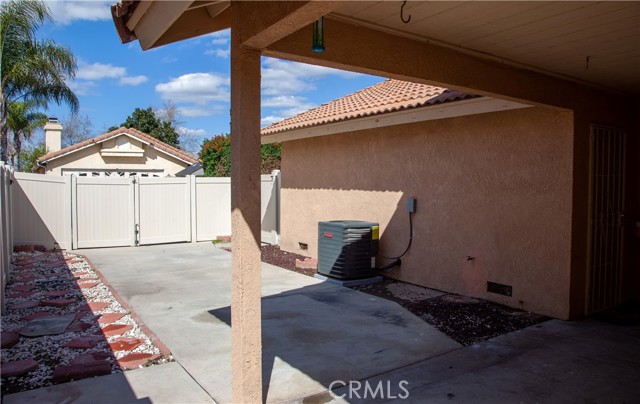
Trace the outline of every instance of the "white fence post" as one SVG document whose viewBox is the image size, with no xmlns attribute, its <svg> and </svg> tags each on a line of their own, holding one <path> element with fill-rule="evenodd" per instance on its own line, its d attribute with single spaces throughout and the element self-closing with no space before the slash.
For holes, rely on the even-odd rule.
<svg viewBox="0 0 640 404">
<path fill-rule="evenodd" d="M 71 228 L 71 249 L 78 249 L 78 242 L 77 203 L 77 177 L 73 174 L 70 178 L 70 192 L 71 204 L 70 208 L 71 214 L 71 218 L 70 222 Z"/>
<path fill-rule="evenodd" d="M 275 170 L 272 172 L 274 180 L 274 192 L 272 193 L 272 197 L 275 198 L 276 209 L 275 214 L 275 220 L 276 226 L 275 233 L 276 231 L 275 238 L 275 244 L 280 245 L 280 220 L 281 216 L 280 209 L 281 195 L 280 197 L 281 185 L 281 170 Z"/>
<path fill-rule="evenodd" d="M 64 194 L 65 196 L 65 200 L 64 207 L 66 212 L 68 212 L 68 220 L 66 226 L 68 230 L 68 233 L 65 238 L 65 242 L 69 250 L 73 250 L 73 225 L 72 202 L 72 178 L 75 176 L 65 176 L 65 190 Z"/>
<path fill-rule="evenodd" d="M 197 208 L 196 179 L 196 175 L 190 175 L 186 177 L 189 179 L 190 210 L 190 217 L 191 219 L 190 224 L 190 228 L 191 242 L 196 244 L 197 240 Z"/>
<path fill-rule="evenodd" d="M 1 288 L 0 293 L 0 312 L 3 316 L 6 312 L 5 301 L 5 294 L 6 286 L 10 273 L 10 266 L 13 259 L 13 238 L 12 231 L 13 227 L 12 220 L 12 193 L 11 185 L 13 181 L 13 173 L 11 167 L 0 161 L 0 232 L 0 284 Z"/>
</svg>

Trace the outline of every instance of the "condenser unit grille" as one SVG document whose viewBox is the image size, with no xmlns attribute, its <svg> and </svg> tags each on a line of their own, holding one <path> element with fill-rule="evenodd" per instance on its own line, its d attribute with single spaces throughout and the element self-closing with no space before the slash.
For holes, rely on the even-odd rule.
<svg viewBox="0 0 640 404">
<path fill-rule="evenodd" d="M 318 229 L 318 273 L 330 277 L 342 279 L 355 279 L 373 276 L 375 272 L 375 257 L 378 246 L 378 223 L 348 220 L 337 221 L 319 222 Z"/>
</svg>

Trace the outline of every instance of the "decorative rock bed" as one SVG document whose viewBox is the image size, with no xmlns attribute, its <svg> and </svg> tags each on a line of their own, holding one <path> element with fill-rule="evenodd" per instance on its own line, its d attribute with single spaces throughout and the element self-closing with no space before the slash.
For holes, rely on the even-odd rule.
<svg viewBox="0 0 640 404">
<path fill-rule="evenodd" d="M 126 304 L 118 300 L 117 295 L 103 278 L 82 256 L 59 252 L 54 253 L 33 251 L 16 253 L 6 291 L 6 315 L 2 316 L 2 340 L 1 359 L 2 395 L 33 389 L 71 380 L 122 372 L 127 369 L 172 361 L 170 353 L 158 339 L 145 327 L 140 326 Z"/>
</svg>

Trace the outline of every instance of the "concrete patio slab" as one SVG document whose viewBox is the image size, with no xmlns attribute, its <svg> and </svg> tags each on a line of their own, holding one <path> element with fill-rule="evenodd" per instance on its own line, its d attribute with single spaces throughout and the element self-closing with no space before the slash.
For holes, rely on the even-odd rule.
<svg viewBox="0 0 640 404">
<path fill-rule="evenodd" d="M 183 403 L 214 403 L 213 399 L 199 386 L 178 363 L 174 362 L 160 365 L 138 369 L 122 373 L 80 380 L 5 396 L 3 400 L 3 404 L 13 404 L 36 403 L 42 404 L 57 403 L 92 404 L 127 404 L 164 403 L 168 404 Z"/>
<path fill-rule="evenodd" d="M 271 402 L 305 403 L 412 402 L 418 403 L 577 402 L 636 402 L 640 367 L 640 326 L 619 326 L 588 319 L 569 322 L 553 320 L 463 348 L 393 303 L 263 264 L 263 370 L 266 398 Z M 3 403 L 13 404 L 27 402 L 129 403 L 230 402 L 229 254 L 208 244 L 177 245 L 84 251 L 140 316 L 172 350 L 177 362 L 10 395 L 3 398 Z M 357 394 L 350 394 L 348 387 L 327 391 L 333 381 L 361 384 Z M 369 396 L 363 394 L 368 384 Z"/>
<path fill-rule="evenodd" d="M 569 322 L 554 320 L 501 336 L 362 381 L 361 384 L 391 386 L 391 395 L 373 397 L 371 393 L 366 397 L 363 389 L 350 391 L 348 386 L 305 399 L 305 404 L 322 403 L 368 403 L 372 402 L 455 403 L 627 403 L 638 402 L 638 381 L 640 377 L 640 326 L 625 327 L 587 319 Z"/>
<path fill-rule="evenodd" d="M 270 403 L 309 396 L 326 390 L 332 381 L 339 379 L 363 379 L 460 348 L 459 344 L 393 302 L 330 284 L 293 272 L 265 264 L 262 268 L 263 292 L 263 371 L 264 393 Z M 196 381 L 218 402 L 231 401 L 230 362 L 230 253 L 207 243 L 86 250 L 79 251 L 87 256 L 138 315 L 171 350 L 175 358 Z"/>
</svg>

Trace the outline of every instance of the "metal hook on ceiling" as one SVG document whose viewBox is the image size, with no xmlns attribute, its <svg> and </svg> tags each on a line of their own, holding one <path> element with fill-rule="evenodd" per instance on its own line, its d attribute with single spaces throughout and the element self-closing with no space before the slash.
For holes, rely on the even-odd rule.
<svg viewBox="0 0 640 404">
<path fill-rule="evenodd" d="M 404 16 L 404 8 L 407 2 L 408 1 L 404 1 L 401 7 L 401 11 L 400 15 L 401 19 L 405 24 L 410 22 L 411 18 L 411 15 L 407 16 L 409 17 L 405 19 Z"/>
</svg>

